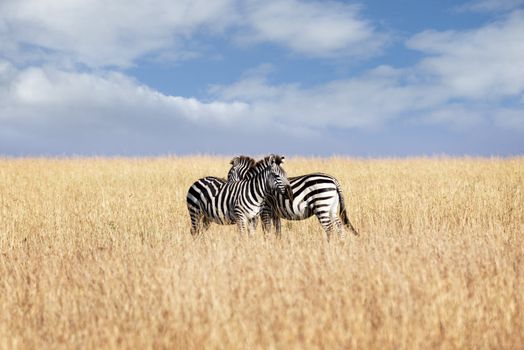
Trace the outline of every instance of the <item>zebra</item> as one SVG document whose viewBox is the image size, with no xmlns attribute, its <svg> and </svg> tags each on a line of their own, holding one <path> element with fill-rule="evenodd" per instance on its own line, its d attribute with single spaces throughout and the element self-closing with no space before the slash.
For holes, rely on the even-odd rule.
<svg viewBox="0 0 524 350">
<path fill-rule="evenodd" d="M 281 237 L 281 218 L 289 220 L 302 220 L 310 217 L 316 215 L 326 234 L 328 241 L 331 233 L 336 227 L 340 235 L 343 235 L 342 226 L 342 222 L 355 236 L 359 235 L 351 223 L 348 217 L 344 199 L 340 185 L 336 178 L 324 173 L 312 173 L 294 177 L 290 177 L 289 180 L 292 190 L 292 194 L 286 198 L 279 193 L 274 192 L 266 198 L 266 201 L 261 213 L 262 225 L 264 233 L 270 232 L 272 224 L 274 224 L 277 237 Z M 248 179 L 257 173 L 258 169 L 253 167 L 248 171 L 242 168 L 242 175 L 236 174 L 237 170 L 233 164 L 229 172 L 228 177 L 243 176 Z"/>
<path fill-rule="evenodd" d="M 230 171 L 228 175 L 227 181 L 225 179 L 213 176 L 208 176 L 200 179 L 191 186 L 190 191 L 200 193 L 200 195 L 193 194 L 190 207 L 189 192 L 188 193 L 187 204 L 188 208 L 196 213 L 202 208 L 205 208 L 211 201 L 209 196 L 214 196 L 221 190 L 222 186 L 229 182 L 237 181 L 244 178 L 247 171 L 256 164 L 255 160 L 249 157 L 237 156 L 232 159 L 230 163 L 235 170 L 234 172 Z M 195 234 L 201 231 L 205 231 L 209 228 L 212 221 L 209 216 L 204 215 L 203 212 L 196 215 L 196 226 L 191 218 L 192 226 L 191 233 Z M 256 220 L 251 225 L 256 228 Z"/>
<path fill-rule="evenodd" d="M 241 233 L 245 232 L 247 227 L 249 235 L 255 229 L 256 218 L 261 212 L 266 196 L 270 193 L 280 193 L 284 196 L 292 194 L 286 173 L 281 166 L 285 157 L 270 155 L 259 162 L 255 163 L 246 158 L 236 157 L 231 162 L 233 166 L 241 169 L 247 165 L 251 166 L 251 169 L 257 169 L 257 173 L 249 178 L 236 181 L 239 174 L 228 176 L 229 181 L 214 177 L 208 177 L 197 180 L 188 190 L 186 200 L 191 222 L 191 234 L 196 236 L 201 230 L 200 222 L 203 221 L 203 228 L 207 229 L 212 221 L 221 225 L 231 224 L 237 224 Z"/>
</svg>

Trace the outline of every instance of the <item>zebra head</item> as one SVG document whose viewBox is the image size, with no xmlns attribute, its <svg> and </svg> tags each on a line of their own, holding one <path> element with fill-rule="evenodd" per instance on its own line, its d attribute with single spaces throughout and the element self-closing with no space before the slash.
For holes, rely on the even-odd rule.
<svg viewBox="0 0 524 350">
<path fill-rule="evenodd" d="M 255 161 L 253 158 L 246 156 L 236 156 L 229 162 L 232 166 L 228 173 L 227 180 L 228 182 L 232 182 L 239 181 L 244 179 L 248 171 L 255 165 Z"/>
<path fill-rule="evenodd" d="M 285 170 L 280 166 L 284 162 L 284 158 L 285 157 L 271 154 L 269 157 L 266 157 L 270 170 L 269 175 L 267 179 L 269 188 L 274 191 L 277 191 L 286 196 L 290 200 L 292 200 L 292 190 L 288 179 Z"/>
</svg>

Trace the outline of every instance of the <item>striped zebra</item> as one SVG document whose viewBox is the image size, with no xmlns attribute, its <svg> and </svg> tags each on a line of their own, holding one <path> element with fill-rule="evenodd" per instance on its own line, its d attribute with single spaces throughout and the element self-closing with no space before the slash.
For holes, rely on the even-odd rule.
<svg viewBox="0 0 524 350">
<path fill-rule="evenodd" d="M 348 217 L 343 196 L 339 182 L 332 176 L 322 173 L 313 173 L 289 178 L 292 191 L 292 195 L 287 198 L 279 193 L 274 192 L 266 198 L 266 202 L 261 213 L 262 225 L 264 232 L 269 232 L 273 223 L 275 229 L 275 233 L 279 238 L 281 234 L 281 218 L 289 220 L 302 220 L 316 215 L 326 234 L 329 241 L 331 232 L 336 228 L 341 236 L 343 235 L 342 224 L 348 228 L 354 235 L 358 235 Z M 238 172 L 233 164 L 229 172 L 228 177 L 234 177 L 245 176 L 245 178 L 249 178 L 255 175 L 259 170 L 253 166 L 247 173 L 245 169 L 241 172 L 246 175 L 234 174 Z"/>
<path fill-rule="evenodd" d="M 189 188 L 186 200 L 191 222 L 191 234 L 196 235 L 203 229 L 207 229 L 211 222 L 222 224 L 237 224 L 241 233 L 247 229 L 250 234 L 256 225 L 256 218 L 262 210 L 266 197 L 270 193 L 280 193 L 284 196 L 291 194 L 291 189 L 285 171 L 281 167 L 284 157 L 274 155 L 270 155 L 260 162 L 255 162 L 245 157 L 235 157 L 231 162 L 233 167 L 237 167 L 241 170 L 236 174 L 228 175 L 228 181 L 214 177 L 206 177 L 198 180 Z M 247 179 L 239 179 L 243 169 L 248 169 L 257 169 L 257 173 Z"/>
<path fill-rule="evenodd" d="M 200 208 L 204 208 L 211 202 L 210 198 L 218 193 L 226 182 L 230 182 L 237 181 L 245 177 L 245 175 L 249 169 L 255 165 L 255 160 L 249 157 L 241 157 L 234 157 L 230 162 L 231 166 L 236 169 L 235 172 L 229 172 L 227 181 L 225 179 L 213 176 L 209 176 L 202 178 L 197 181 L 190 187 L 190 191 L 193 192 L 191 199 L 189 199 L 189 191 L 186 200 L 188 208 L 190 212 L 199 213 L 191 216 L 191 222 L 192 224 L 191 233 L 196 234 L 202 231 L 206 231 L 209 227 L 212 221 L 209 216 L 204 215 L 204 211 L 200 212 Z M 256 227 L 256 221 L 251 225 Z"/>
</svg>

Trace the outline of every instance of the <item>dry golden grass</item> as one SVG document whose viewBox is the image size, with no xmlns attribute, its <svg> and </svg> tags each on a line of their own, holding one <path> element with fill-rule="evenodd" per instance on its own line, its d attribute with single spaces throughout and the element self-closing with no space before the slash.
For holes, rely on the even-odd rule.
<svg viewBox="0 0 524 350">
<path fill-rule="evenodd" d="M 226 175 L 229 159 L 216 157 L 172 157 L 151 159 L 0 159 L 0 348 L 145 348 L 290 349 L 314 348 L 337 349 L 524 348 L 524 158 L 502 159 L 435 158 L 431 159 L 380 160 L 289 158 L 285 166 L 290 176 L 321 170 L 337 177 L 342 184 L 351 219 L 362 236 L 325 244 L 317 219 L 283 225 L 283 240 L 264 239 L 259 227 L 255 238 L 240 238 L 235 227 L 214 226 L 197 241 L 190 236 L 184 195 L 192 182 L 203 175 Z"/>
</svg>

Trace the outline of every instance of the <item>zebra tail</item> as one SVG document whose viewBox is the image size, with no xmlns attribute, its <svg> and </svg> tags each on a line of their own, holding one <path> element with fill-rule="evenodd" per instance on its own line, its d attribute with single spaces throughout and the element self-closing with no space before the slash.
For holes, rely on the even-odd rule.
<svg viewBox="0 0 524 350">
<path fill-rule="evenodd" d="M 359 235 L 351 223 L 347 214 L 347 211 L 345 205 L 345 201 L 339 184 L 337 182 L 337 191 L 339 198 L 339 215 L 344 225 L 348 229 L 356 236 L 358 236 Z"/>
</svg>

